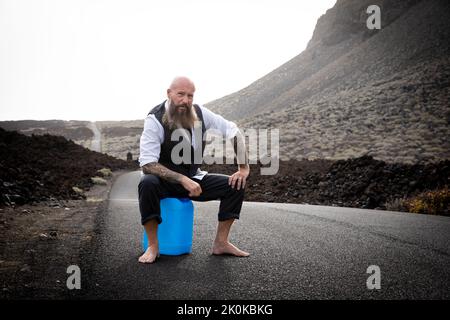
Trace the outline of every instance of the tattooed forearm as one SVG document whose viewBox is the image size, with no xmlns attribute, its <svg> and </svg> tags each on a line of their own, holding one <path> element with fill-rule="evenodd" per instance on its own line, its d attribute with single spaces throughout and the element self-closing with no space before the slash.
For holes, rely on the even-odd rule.
<svg viewBox="0 0 450 320">
<path fill-rule="evenodd" d="M 156 162 L 152 162 L 147 164 L 142 167 L 144 175 L 145 174 L 152 174 L 158 176 L 163 179 L 172 183 L 180 183 L 182 178 L 184 177 L 182 174 L 175 172 Z"/>
<path fill-rule="evenodd" d="M 239 167 L 244 166 L 248 166 L 249 162 L 248 157 L 248 153 L 245 142 L 245 138 L 239 130 L 234 138 L 234 142 L 233 144 L 235 153 Z"/>
</svg>

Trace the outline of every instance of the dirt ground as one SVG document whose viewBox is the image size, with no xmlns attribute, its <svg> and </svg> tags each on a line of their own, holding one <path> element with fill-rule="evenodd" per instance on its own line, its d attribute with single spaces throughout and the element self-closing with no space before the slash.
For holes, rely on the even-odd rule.
<svg viewBox="0 0 450 320">
<path fill-rule="evenodd" d="M 67 288 L 66 283 L 68 277 L 67 268 L 71 265 L 79 265 L 84 250 L 89 250 L 92 241 L 96 234 L 96 217 L 105 210 L 106 202 L 110 189 L 117 176 L 126 171 L 116 171 L 107 181 L 107 185 L 96 185 L 87 193 L 85 200 L 53 200 L 37 204 L 0 208 L 0 299 L 62 299 L 71 293 Z"/>
</svg>

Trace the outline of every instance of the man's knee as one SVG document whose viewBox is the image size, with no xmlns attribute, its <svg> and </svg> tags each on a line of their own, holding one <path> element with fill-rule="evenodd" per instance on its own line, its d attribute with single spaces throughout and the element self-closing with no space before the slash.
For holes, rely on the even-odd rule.
<svg viewBox="0 0 450 320">
<path fill-rule="evenodd" d="M 244 199 L 245 192 L 245 188 L 242 188 L 242 187 L 238 190 L 236 190 L 236 191 L 241 199 Z"/>
<path fill-rule="evenodd" d="M 227 193 L 229 197 L 243 201 L 245 193 L 245 188 L 242 188 L 242 186 L 239 190 L 236 185 L 234 188 L 231 186 L 230 185 Z"/>
<path fill-rule="evenodd" d="M 138 188 L 140 192 L 144 191 L 153 191 L 159 188 L 160 184 L 160 178 L 154 175 L 150 174 L 146 174 L 141 177 L 138 187 Z"/>
</svg>

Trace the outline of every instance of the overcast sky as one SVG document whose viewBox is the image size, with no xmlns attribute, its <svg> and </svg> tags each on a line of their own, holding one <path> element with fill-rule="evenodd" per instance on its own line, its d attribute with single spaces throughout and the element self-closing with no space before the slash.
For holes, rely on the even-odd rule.
<svg viewBox="0 0 450 320">
<path fill-rule="evenodd" d="M 143 119 L 151 108 L 165 99 L 167 86 L 175 75 L 187 75 L 196 83 L 195 102 L 203 104 L 239 90 L 291 59 L 304 50 L 312 35 L 317 19 L 335 4 L 336 0 L 300 1 L 296 0 L 69 0 L 0 0 L 0 120 L 44 119 L 85 120 L 120 120 Z"/>
</svg>

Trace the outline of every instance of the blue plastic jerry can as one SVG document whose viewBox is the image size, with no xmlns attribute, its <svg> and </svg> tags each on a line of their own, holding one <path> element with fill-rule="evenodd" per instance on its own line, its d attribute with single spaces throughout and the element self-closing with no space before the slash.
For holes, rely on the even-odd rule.
<svg viewBox="0 0 450 320">
<path fill-rule="evenodd" d="M 192 252 L 192 247 L 194 214 L 194 209 L 192 201 L 188 198 L 165 198 L 160 200 L 160 205 L 162 222 L 158 227 L 158 231 L 159 253 L 165 255 L 178 255 L 190 253 Z M 144 229 L 142 244 L 144 252 L 148 246 L 148 238 Z"/>
</svg>

